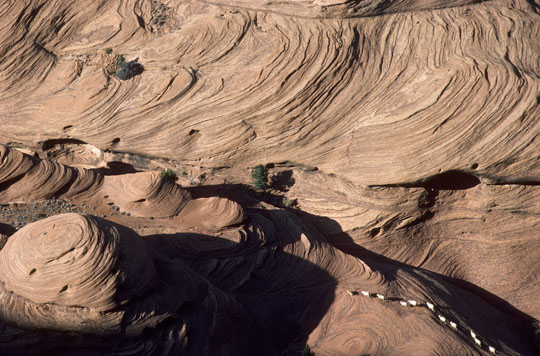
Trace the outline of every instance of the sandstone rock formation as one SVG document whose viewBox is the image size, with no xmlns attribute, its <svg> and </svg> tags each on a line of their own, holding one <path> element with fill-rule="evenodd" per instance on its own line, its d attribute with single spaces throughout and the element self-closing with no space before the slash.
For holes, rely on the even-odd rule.
<svg viewBox="0 0 540 356">
<path fill-rule="evenodd" d="M 105 178 L 102 192 L 108 196 L 121 210 L 129 213 L 135 216 L 148 217 L 152 216 L 157 217 L 167 217 L 177 215 L 188 202 L 190 198 L 189 193 L 174 183 L 162 178 L 158 172 L 143 172 L 116 176 L 109 176 Z"/>
<path fill-rule="evenodd" d="M 536 0 L 366 0 L 245 0 L 124 0 L 106 1 L 21 0 L 0 3 L 0 275 L 0 355 L 299 355 L 308 343 L 318 356 L 347 354 L 378 355 L 537 355 L 540 351 L 540 248 L 537 236 L 540 204 L 538 146 L 540 107 L 540 3 Z M 267 163 L 272 188 L 262 193 L 250 188 L 250 167 Z M 134 77 L 119 79 L 114 74 L 122 60 L 139 65 Z M 173 169 L 179 177 L 177 183 L 161 178 L 161 169 Z"/>
<path fill-rule="evenodd" d="M 7 118 L 0 136 L 1 142 L 19 142 L 32 146 L 41 141 L 64 138 L 75 139 L 100 147 L 170 158 L 202 165 L 247 167 L 255 164 L 293 160 L 319 167 L 326 172 L 338 174 L 358 184 L 390 184 L 415 182 L 447 170 L 464 170 L 501 181 L 534 180 L 538 175 L 536 147 L 538 107 L 538 2 L 524 0 L 472 1 L 348 1 L 242 2 L 244 10 L 234 1 L 170 1 L 161 27 L 152 23 L 156 5 L 149 1 L 96 1 L 89 7 L 73 2 L 40 0 L 3 4 L 2 72 L 0 114 Z M 103 69 L 107 56 L 121 55 L 144 64 L 145 72 L 129 81 L 120 81 Z M 334 15 L 309 17 L 311 12 L 320 13 L 325 5 Z M 106 48 L 113 49 L 110 55 L 103 53 Z"/>
<path fill-rule="evenodd" d="M 186 207 L 179 215 L 179 217 L 193 223 L 198 224 L 200 223 L 207 228 L 215 230 L 233 225 L 241 224 L 246 218 L 243 208 L 237 203 L 225 198 L 212 197 L 210 198 L 202 198 L 190 201 Z"/>
<path fill-rule="evenodd" d="M 78 195 L 90 195 L 96 192 L 102 183 L 102 177 L 93 171 L 69 167 L 55 162 L 37 159 L 0 144 L 0 177 L 1 188 L 0 193 L 0 201 L 8 202 L 13 201 L 33 201 L 58 196 L 74 197 Z"/>
</svg>

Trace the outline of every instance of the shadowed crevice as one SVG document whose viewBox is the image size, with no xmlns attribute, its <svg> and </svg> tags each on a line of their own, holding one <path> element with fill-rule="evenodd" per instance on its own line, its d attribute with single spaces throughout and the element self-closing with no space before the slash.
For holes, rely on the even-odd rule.
<svg viewBox="0 0 540 356">
<path fill-rule="evenodd" d="M 413 182 L 407 182 L 394 184 L 380 185 L 371 185 L 371 187 L 375 187 L 379 186 L 384 187 L 394 187 L 417 188 L 424 188 L 429 191 L 444 190 L 464 190 L 473 188 L 481 183 L 480 179 L 475 175 L 465 172 L 457 170 L 451 170 L 420 180 Z"/>
<path fill-rule="evenodd" d="M 481 183 L 479 179 L 475 176 L 471 174 L 460 171 L 448 171 L 434 176 L 422 183 L 418 186 L 428 189 L 449 190 L 464 190 L 468 189 L 473 188 Z"/>
<path fill-rule="evenodd" d="M 112 161 L 107 163 L 107 167 L 103 167 L 95 170 L 99 173 L 105 176 L 109 176 L 127 174 L 140 172 L 139 170 L 135 169 L 133 165 L 127 163 L 116 161 Z"/>
<path fill-rule="evenodd" d="M 43 151 L 47 151 L 53 148 L 57 145 L 69 144 L 78 145 L 88 144 L 82 140 L 67 138 L 64 139 L 52 139 L 41 142 L 41 148 Z"/>
</svg>

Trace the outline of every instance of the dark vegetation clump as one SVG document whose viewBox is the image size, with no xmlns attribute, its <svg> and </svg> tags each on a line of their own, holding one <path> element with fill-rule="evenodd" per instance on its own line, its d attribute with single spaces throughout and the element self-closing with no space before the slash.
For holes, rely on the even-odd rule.
<svg viewBox="0 0 540 356">
<path fill-rule="evenodd" d="M 106 54 L 111 54 L 113 52 L 112 48 L 106 48 L 105 51 Z"/>
<path fill-rule="evenodd" d="M 123 55 L 119 55 L 117 62 L 117 66 L 116 77 L 122 80 L 128 80 L 136 75 L 140 74 L 144 71 L 144 67 L 136 61 L 126 61 Z"/>
<path fill-rule="evenodd" d="M 169 169 L 165 170 L 162 170 L 161 172 L 161 176 L 162 178 L 167 180 L 176 181 L 178 178 L 176 174 L 173 170 Z"/>
<path fill-rule="evenodd" d="M 161 26 L 165 25 L 166 21 L 169 16 L 169 12 L 170 8 L 162 3 L 158 1 L 154 0 L 152 0 L 151 5 L 151 16 L 152 14 L 151 22 L 153 25 L 161 27 Z"/>
<path fill-rule="evenodd" d="M 315 354 L 310 348 L 308 344 L 306 344 L 304 349 L 302 353 L 302 356 L 315 356 Z"/>
<path fill-rule="evenodd" d="M 253 169 L 252 174 L 253 184 L 257 190 L 266 190 L 268 187 L 268 169 L 262 165 L 258 165 Z"/>
</svg>

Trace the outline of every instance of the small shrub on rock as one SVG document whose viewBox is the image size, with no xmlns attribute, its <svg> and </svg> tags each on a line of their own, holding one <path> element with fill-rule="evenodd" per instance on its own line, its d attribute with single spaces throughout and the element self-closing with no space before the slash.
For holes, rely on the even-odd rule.
<svg viewBox="0 0 540 356">
<path fill-rule="evenodd" d="M 176 174 L 173 170 L 169 169 L 165 170 L 162 170 L 161 172 L 161 176 L 162 178 L 167 180 L 176 181 L 178 178 Z"/>
<path fill-rule="evenodd" d="M 266 190 L 268 187 L 268 169 L 262 165 L 258 165 L 253 169 L 252 174 L 253 184 L 257 190 Z"/>
<path fill-rule="evenodd" d="M 315 356 L 315 353 L 310 349 L 309 345 L 306 344 L 304 349 L 302 353 L 302 356 Z"/>
<path fill-rule="evenodd" d="M 128 80 L 136 75 L 140 74 L 144 71 L 144 67 L 136 61 L 126 61 L 123 55 L 119 55 L 117 61 L 117 66 L 116 77 L 122 80 Z"/>
<path fill-rule="evenodd" d="M 121 63 L 125 62 L 125 57 L 121 54 L 120 54 L 117 59 L 117 64 L 120 68 L 121 64 Z"/>
</svg>

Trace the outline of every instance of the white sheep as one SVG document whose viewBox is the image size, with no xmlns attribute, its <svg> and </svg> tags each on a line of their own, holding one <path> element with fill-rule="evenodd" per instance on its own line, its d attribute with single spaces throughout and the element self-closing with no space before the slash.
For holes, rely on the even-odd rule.
<svg viewBox="0 0 540 356">
<path fill-rule="evenodd" d="M 427 302 L 426 301 L 426 306 L 432 311 L 434 311 L 434 304 Z"/>
<path fill-rule="evenodd" d="M 415 307 L 417 306 L 417 302 L 414 300 L 408 300 L 409 305 Z"/>
<path fill-rule="evenodd" d="M 444 323 L 446 322 L 446 318 L 444 316 L 440 315 L 438 315 L 438 317 L 440 320 L 441 321 Z"/>
<path fill-rule="evenodd" d="M 451 321 L 450 323 L 449 321 L 450 326 L 454 329 L 457 330 L 457 325 L 456 323 Z"/>
<path fill-rule="evenodd" d="M 479 346 L 481 346 L 481 341 L 479 339 L 475 338 L 474 339 L 475 343 Z"/>
<path fill-rule="evenodd" d="M 350 294 L 348 295 L 353 296 L 359 294 L 355 291 L 347 290 L 347 294 Z"/>
<path fill-rule="evenodd" d="M 496 354 L 496 349 L 494 347 L 490 346 L 489 347 L 489 351 L 494 354 Z"/>
<path fill-rule="evenodd" d="M 473 332 L 471 329 L 470 334 L 473 338 L 476 338 L 477 335 L 476 335 L 474 331 Z"/>
<path fill-rule="evenodd" d="M 361 294 L 365 296 L 370 297 L 370 293 L 367 291 L 361 291 Z"/>
<path fill-rule="evenodd" d="M 385 300 L 385 296 L 380 294 L 376 294 L 377 298 L 384 301 Z"/>
<path fill-rule="evenodd" d="M 400 301 L 400 304 L 403 306 L 407 306 L 408 305 L 406 301 Z"/>
</svg>

